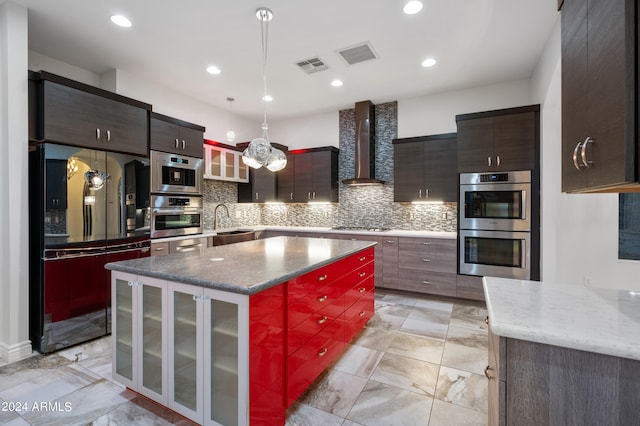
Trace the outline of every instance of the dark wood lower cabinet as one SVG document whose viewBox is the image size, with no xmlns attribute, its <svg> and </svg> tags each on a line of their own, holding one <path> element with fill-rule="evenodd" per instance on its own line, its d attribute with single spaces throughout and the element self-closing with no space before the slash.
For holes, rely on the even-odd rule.
<svg viewBox="0 0 640 426">
<path fill-rule="evenodd" d="M 489 425 L 543 426 L 548 425 L 640 425 L 638 388 L 640 390 L 640 361 L 527 341 L 497 336 L 489 331 L 489 363 L 486 373 L 489 378 Z"/>
</svg>

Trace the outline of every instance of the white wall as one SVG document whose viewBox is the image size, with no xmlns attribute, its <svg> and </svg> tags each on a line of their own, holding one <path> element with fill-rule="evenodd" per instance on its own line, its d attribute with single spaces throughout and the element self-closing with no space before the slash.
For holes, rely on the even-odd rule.
<svg viewBox="0 0 640 426">
<path fill-rule="evenodd" d="M 0 300 L 0 362 L 12 362 L 32 354 L 28 328 L 29 321 L 28 212 L 28 83 L 26 70 L 27 64 L 28 26 L 26 9 L 11 2 L 0 1 L 0 198 L 3 202 L 3 207 L 0 211 Z"/>
<path fill-rule="evenodd" d="M 87 70 L 66 63 L 32 50 L 28 50 L 28 69 L 34 71 L 44 70 L 77 81 L 93 86 L 100 87 L 100 76 Z"/>
<path fill-rule="evenodd" d="M 285 145 L 292 149 L 299 149 L 324 146 L 339 146 L 339 138 L 338 111 L 325 113 L 269 123 L 269 131 L 270 141 Z"/>
<path fill-rule="evenodd" d="M 531 97 L 530 80 L 526 79 L 488 86 L 398 100 L 398 137 L 402 138 L 447 133 L 457 132 L 455 115 L 528 105 L 532 103 Z"/>
<path fill-rule="evenodd" d="M 560 26 L 558 22 L 532 79 L 533 95 L 542 105 L 541 155 L 542 175 L 542 272 L 544 281 L 584 285 L 587 280 L 591 286 L 640 290 L 640 261 L 617 260 L 618 226 L 618 194 L 561 194 L 561 85 Z"/>
</svg>

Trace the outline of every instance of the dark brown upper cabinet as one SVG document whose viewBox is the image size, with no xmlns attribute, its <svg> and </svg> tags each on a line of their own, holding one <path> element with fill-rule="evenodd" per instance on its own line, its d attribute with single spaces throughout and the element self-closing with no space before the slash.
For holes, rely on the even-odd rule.
<svg viewBox="0 0 640 426">
<path fill-rule="evenodd" d="M 201 126 L 177 119 L 152 112 L 150 116 L 150 150 L 159 151 L 172 153 L 199 158 L 203 158 L 203 154 L 204 134 L 205 128 Z"/>
<path fill-rule="evenodd" d="M 46 162 L 46 187 L 45 194 L 46 198 L 45 203 L 45 209 L 67 210 L 67 160 L 47 159 Z"/>
<path fill-rule="evenodd" d="M 640 156 L 638 137 L 638 71 L 637 56 L 638 8 L 636 0 L 565 0 L 562 7 L 561 27 L 562 51 L 562 192 L 624 192 L 640 190 L 639 178 Z"/>
<path fill-rule="evenodd" d="M 148 115 L 151 105 L 42 71 L 38 73 L 30 73 L 30 141 L 35 142 L 50 142 L 145 156 L 148 156 Z"/>
<path fill-rule="evenodd" d="M 531 170 L 537 169 L 539 145 L 539 105 L 528 106 L 461 115 L 456 115 L 457 129 L 457 171 L 461 173 L 478 172 Z"/>
<path fill-rule="evenodd" d="M 457 152 L 456 133 L 398 139 L 393 139 L 394 157 L 394 201 L 398 202 L 433 201 L 456 202 L 458 197 L 456 165 Z"/>
<path fill-rule="evenodd" d="M 278 202 L 287 203 L 295 203 L 295 162 L 298 155 L 288 152 L 286 153 L 287 161 L 287 166 L 277 174 L 277 198 Z"/>
<path fill-rule="evenodd" d="M 250 168 L 249 173 L 249 183 L 238 183 L 238 203 L 256 203 L 273 202 L 277 201 L 277 188 L 276 184 L 277 174 L 268 170 L 264 166 L 259 169 Z"/>
<path fill-rule="evenodd" d="M 294 174 L 294 202 L 302 203 L 307 202 L 338 202 L 338 149 L 334 147 L 324 147 L 308 149 L 296 154 Z"/>
</svg>

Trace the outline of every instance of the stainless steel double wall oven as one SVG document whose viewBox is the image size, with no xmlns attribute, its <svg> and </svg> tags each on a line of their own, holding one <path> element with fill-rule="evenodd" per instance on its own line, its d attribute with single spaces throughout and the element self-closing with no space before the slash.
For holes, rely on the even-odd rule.
<svg viewBox="0 0 640 426">
<path fill-rule="evenodd" d="M 151 238 L 199 234 L 203 232 L 203 204 L 202 199 L 203 169 L 203 160 L 199 158 L 156 151 L 151 151 L 150 155 L 151 163 Z"/>
<path fill-rule="evenodd" d="M 489 276 L 523 279 L 533 279 L 537 273 L 537 269 L 532 272 L 532 227 L 535 223 L 532 214 L 532 206 L 534 202 L 532 188 L 532 172 L 527 170 L 496 173 L 460 173 L 459 216 L 459 273 L 468 275 Z"/>
</svg>

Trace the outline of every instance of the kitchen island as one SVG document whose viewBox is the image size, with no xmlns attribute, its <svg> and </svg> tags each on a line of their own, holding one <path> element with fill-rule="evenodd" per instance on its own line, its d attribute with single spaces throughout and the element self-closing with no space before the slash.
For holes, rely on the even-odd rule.
<svg viewBox="0 0 640 426">
<path fill-rule="evenodd" d="M 113 378 L 130 388 L 202 424 L 284 424 L 286 409 L 342 351 L 373 314 L 374 278 L 374 243 L 363 241 L 283 237 L 276 237 L 208 248 L 200 252 L 146 258 L 106 264 L 112 272 L 113 360 Z"/>
<path fill-rule="evenodd" d="M 489 381 L 489 425 L 565 425 L 640 424 L 639 408 L 640 404 L 640 294 L 632 291 L 593 288 L 571 285 L 485 277 L 483 281 L 489 319 L 489 360 L 485 373 Z"/>
</svg>

